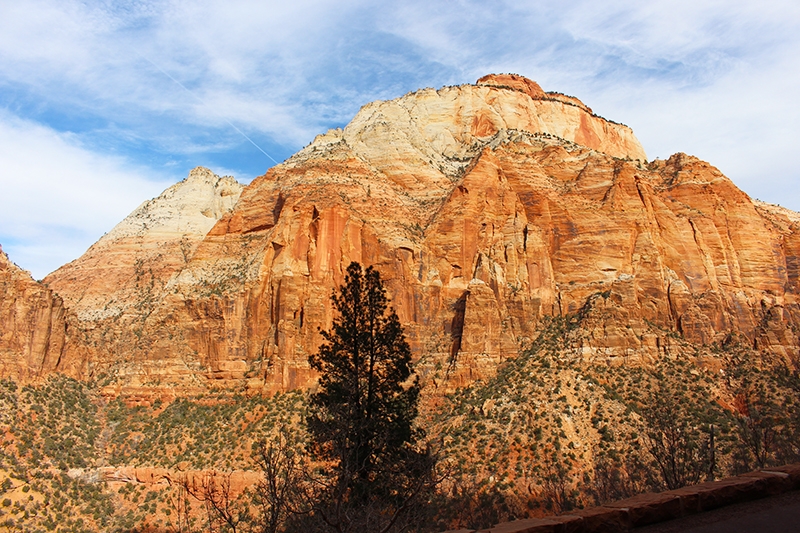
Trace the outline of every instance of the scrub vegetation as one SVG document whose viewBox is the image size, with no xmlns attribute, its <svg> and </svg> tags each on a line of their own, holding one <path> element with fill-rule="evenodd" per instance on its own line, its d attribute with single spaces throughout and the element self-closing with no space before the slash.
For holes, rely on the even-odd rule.
<svg viewBox="0 0 800 533">
<path fill-rule="evenodd" d="M 220 393 L 141 404 L 124 397 L 107 400 L 95 385 L 56 375 L 36 386 L 22 386 L 7 380 L 0 382 L 0 530 L 33 532 L 68 531 L 135 532 L 353 530 L 360 524 L 402 509 L 403 518 L 395 529 L 439 531 L 464 527 L 485 527 L 503 520 L 548 514 L 599 504 L 645 491 L 657 491 L 800 460 L 800 376 L 786 360 L 755 350 L 731 337 L 724 345 L 691 347 L 646 363 L 619 365 L 584 361 L 568 349 L 581 331 L 581 315 L 545 319 L 538 337 L 524 353 L 503 363 L 494 375 L 443 397 L 420 384 L 419 410 L 406 411 L 400 427 L 382 433 L 388 440 L 368 442 L 366 448 L 348 447 L 361 433 L 338 439 L 356 423 L 341 416 L 342 398 L 298 391 L 266 397 Z M 168 483 L 142 483 L 112 474 L 123 467 L 164 468 L 174 473 L 206 472 L 194 486 L 176 474 Z M 412 406 L 415 387 L 410 367 L 396 373 L 395 403 L 386 401 L 388 419 L 398 420 L 391 410 Z M 335 527 L 333 511 L 357 502 L 374 513 Z M 237 471 L 250 471 L 260 481 L 241 491 L 232 485 Z M 402 507 L 408 492 L 392 492 L 382 476 L 390 476 L 413 494 L 413 506 Z M 381 501 L 363 500 L 374 482 L 382 491 Z M 406 467 L 426 480 L 415 493 Z M 308 421 L 328 421 L 309 432 Z M 404 468 L 392 472 L 386 459 Z M 324 511 L 331 520 L 318 520 Z"/>
</svg>

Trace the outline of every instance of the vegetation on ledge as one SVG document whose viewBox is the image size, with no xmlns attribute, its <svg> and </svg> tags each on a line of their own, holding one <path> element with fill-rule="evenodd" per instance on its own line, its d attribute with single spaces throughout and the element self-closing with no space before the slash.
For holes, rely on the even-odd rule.
<svg viewBox="0 0 800 533">
<path fill-rule="evenodd" d="M 761 467 L 800 460 L 800 376 L 785 361 L 730 340 L 724 346 L 684 347 L 684 356 L 665 355 L 647 364 L 615 365 L 584 361 L 570 349 L 581 330 L 581 316 L 547 319 L 536 341 L 521 356 L 505 361 L 494 376 L 441 398 L 423 389 L 419 425 L 438 446 L 436 452 L 447 475 L 436 493 L 420 504 L 429 530 L 485 526 L 509 519 L 548 514 L 601 503 L 649 490 L 660 490 L 735 474 Z M 274 442 L 279 433 L 288 447 L 300 453 L 308 437 L 304 424 L 309 397 L 303 392 L 251 397 L 218 394 L 144 406 L 128 404 L 124 397 L 106 402 L 93 385 L 54 375 L 41 385 L 21 387 L 11 381 L 0 381 L 0 525 L 4 530 L 34 532 L 61 531 L 184 531 L 231 530 L 207 513 L 204 503 L 176 486 L 104 480 L 101 467 L 161 467 L 179 471 L 214 470 L 223 474 L 258 468 L 258 443 Z M 248 506 L 254 493 L 245 491 L 239 504 Z M 250 531 L 243 521 L 238 531 Z"/>
</svg>

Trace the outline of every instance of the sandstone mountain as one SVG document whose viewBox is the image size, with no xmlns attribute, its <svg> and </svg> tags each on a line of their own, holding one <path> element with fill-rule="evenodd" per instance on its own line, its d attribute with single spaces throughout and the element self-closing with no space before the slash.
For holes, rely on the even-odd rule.
<svg viewBox="0 0 800 533">
<path fill-rule="evenodd" d="M 152 298 L 162 293 L 165 285 L 190 259 L 198 245 L 217 221 L 231 210 L 239 198 L 243 186 L 231 177 L 220 178 L 207 169 L 199 167 L 193 170 L 185 180 L 167 189 L 157 198 L 144 203 L 97 242 L 80 258 L 62 267 L 43 281 L 59 294 L 82 322 L 94 322 L 128 313 L 141 314 L 130 309 L 149 304 Z"/>
<path fill-rule="evenodd" d="M 321 135 L 296 155 L 243 188 L 202 168 L 155 200 L 142 206 L 77 260 L 49 275 L 41 286 L 31 280 L 6 283 L 0 306 L 3 324 L 0 372 L 9 375 L 43 375 L 56 369 L 82 378 L 103 378 L 111 393 L 223 386 L 272 391 L 302 387 L 314 379 L 306 361 L 331 321 L 330 295 L 351 260 L 377 266 L 415 352 L 432 383 L 450 388 L 491 373 L 501 359 L 514 356 L 532 340 L 543 316 L 582 313 L 587 330 L 571 348 L 576 356 L 591 360 L 644 360 L 674 349 L 676 334 L 697 345 L 720 343 L 734 337 L 797 362 L 799 343 L 795 332 L 800 323 L 800 214 L 754 201 L 711 165 L 685 154 L 649 162 L 630 128 L 598 117 L 577 98 L 543 91 L 536 83 L 516 75 L 492 75 L 472 85 L 421 90 L 394 100 L 365 105 L 346 128 Z"/>
</svg>

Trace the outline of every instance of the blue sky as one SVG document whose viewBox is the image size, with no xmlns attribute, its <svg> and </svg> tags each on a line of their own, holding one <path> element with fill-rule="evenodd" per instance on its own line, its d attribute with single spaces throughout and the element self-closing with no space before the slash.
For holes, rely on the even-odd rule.
<svg viewBox="0 0 800 533">
<path fill-rule="evenodd" d="M 28 0 L 21 2 L 0 1 L 0 242 L 13 261 L 39 278 L 76 257 L 137 206 L 201 165 L 248 182 L 310 142 L 316 134 L 347 123 L 363 104 L 376 99 L 390 99 L 419 88 L 468 83 L 489 72 L 515 72 L 536 80 L 544 88 L 578 96 L 598 114 L 632 127 L 651 159 L 683 151 L 713 163 L 751 196 L 800 211 L 800 167 L 794 161 L 800 130 L 800 6 L 796 0 L 750 1 L 622 1 L 608 2 L 440 1 L 434 0 L 387 3 L 344 0 L 275 2 Z"/>
</svg>

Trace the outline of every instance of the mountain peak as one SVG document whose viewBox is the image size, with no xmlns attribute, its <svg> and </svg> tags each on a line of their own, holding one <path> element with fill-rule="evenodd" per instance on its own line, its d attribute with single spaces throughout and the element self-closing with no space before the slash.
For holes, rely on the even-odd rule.
<svg viewBox="0 0 800 533">
<path fill-rule="evenodd" d="M 56 271 L 45 280 L 75 318 L 60 365 L 91 363 L 92 372 L 118 372 L 118 382 L 135 389 L 160 380 L 178 387 L 227 385 L 274 391 L 309 385 L 315 377 L 307 362 L 334 316 L 329 297 L 352 260 L 378 268 L 415 354 L 448 369 L 448 388 L 491 374 L 500 361 L 517 354 L 547 316 L 575 314 L 591 308 L 586 337 L 575 353 L 588 360 L 651 360 L 682 335 L 686 345 L 709 346 L 733 333 L 796 361 L 800 350 L 794 330 L 800 325 L 800 238 L 794 216 L 756 205 L 710 164 L 684 154 L 645 164 L 645 152 L 629 127 L 596 116 L 576 98 L 543 90 L 535 81 L 511 73 L 485 76 L 475 84 L 420 90 L 395 99 L 366 104 L 345 128 L 328 132 L 245 188 L 202 167 L 137 210 L 76 261 Z"/>
<path fill-rule="evenodd" d="M 199 166 L 192 169 L 184 180 L 176 185 L 192 183 L 205 184 L 213 186 L 214 188 L 241 189 L 242 187 L 233 176 L 226 176 L 220 177 L 208 168 L 201 166 Z"/>
<path fill-rule="evenodd" d="M 165 190 L 160 196 L 144 203 L 115 227 L 103 240 L 108 241 L 132 235 L 143 235 L 154 230 L 171 233 L 189 233 L 204 236 L 219 219 L 232 208 L 241 193 L 243 186 L 230 176 L 221 177 L 204 167 L 197 167 L 190 171 L 188 177 Z"/>
<path fill-rule="evenodd" d="M 444 189 L 471 164 L 483 149 L 507 132 L 519 132 L 562 139 L 620 159 L 647 160 L 644 149 L 630 128 L 597 116 L 577 98 L 554 92 L 546 92 L 533 80 L 514 74 L 493 74 L 480 78 L 476 84 L 419 90 L 392 100 L 372 102 L 364 106 L 343 130 L 331 130 L 287 161 L 292 166 L 305 164 L 310 158 L 329 157 L 338 147 L 347 146 L 361 159 L 368 161 L 392 180 L 408 189 L 424 191 Z"/>
<path fill-rule="evenodd" d="M 576 97 L 553 91 L 545 92 L 538 83 L 523 76 L 515 74 L 489 74 L 477 80 L 476 85 L 481 86 L 486 86 L 509 89 L 515 90 L 526 94 L 535 100 L 543 100 L 556 101 L 577 107 L 582 109 L 588 113 L 594 116 L 593 110 Z"/>
<path fill-rule="evenodd" d="M 515 74 L 489 74 L 478 79 L 475 85 L 480 85 L 511 88 L 527 94 L 535 99 L 545 98 L 546 94 L 538 83 L 523 76 Z"/>
<path fill-rule="evenodd" d="M 96 243 L 80 258 L 60 268 L 46 278 L 47 283 L 64 298 L 81 319 L 94 319 L 117 315 L 135 299 L 126 284 L 132 279 L 141 279 L 144 273 L 142 265 L 147 265 L 148 282 L 155 286 L 163 284 L 188 261 L 197 246 L 217 222 L 232 210 L 244 187 L 230 176 L 220 177 L 205 167 L 195 167 L 185 179 L 168 188 L 157 197 L 142 204 Z"/>
<path fill-rule="evenodd" d="M 188 175 L 183 181 L 183 183 L 209 183 L 213 184 L 222 179 L 209 169 L 202 166 L 197 166 L 190 171 Z"/>
</svg>

